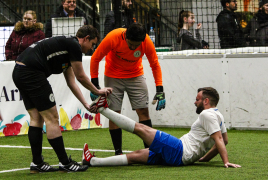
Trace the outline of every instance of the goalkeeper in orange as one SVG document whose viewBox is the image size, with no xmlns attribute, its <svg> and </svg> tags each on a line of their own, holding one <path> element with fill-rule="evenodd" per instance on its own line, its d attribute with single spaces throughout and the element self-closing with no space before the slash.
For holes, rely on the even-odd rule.
<svg viewBox="0 0 268 180">
<path fill-rule="evenodd" d="M 149 99 L 147 86 L 142 63 L 142 58 L 144 54 L 146 55 L 151 67 L 155 81 L 156 87 L 156 93 L 153 100 L 153 104 L 157 103 L 156 110 L 160 110 L 165 108 L 166 101 L 162 81 L 162 72 L 155 49 L 154 44 L 146 33 L 146 31 L 143 25 L 139 23 L 133 23 L 127 29 L 123 28 L 119 28 L 112 31 L 104 38 L 92 56 L 90 66 L 91 82 L 99 89 L 100 89 L 98 77 L 99 63 L 105 56 L 104 86 L 113 88 L 113 92 L 108 98 L 110 102 L 109 107 L 112 110 L 121 113 L 122 104 L 124 96 L 124 92 L 126 92 L 129 98 L 133 110 L 136 111 L 139 118 L 139 122 L 152 128 L 152 123 L 150 118 L 148 109 Z M 115 155 L 119 155 L 122 154 L 122 130 L 115 124 L 111 121 L 109 121 L 109 130 L 115 151 Z M 90 98 L 94 101 L 98 96 L 92 93 Z M 149 147 L 144 143 L 145 148 Z"/>
</svg>

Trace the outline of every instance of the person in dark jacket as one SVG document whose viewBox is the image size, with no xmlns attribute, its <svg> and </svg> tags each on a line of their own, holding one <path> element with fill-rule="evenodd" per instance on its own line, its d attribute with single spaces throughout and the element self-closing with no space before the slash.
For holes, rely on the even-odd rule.
<svg viewBox="0 0 268 180">
<path fill-rule="evenodd" d="M 186 11 L 182 10 L 179 15 L 178 32 L 177 43 L 180 43 L 180 50 L 195 49 L 200 49 L 205 48 L 203 49 L 208 49 L 208 44 L 205 44 L 205 41 L 202 41 L 201 34 L 200 36 L 199 30 L 201 29 L 202 25 L 203 24 L 199 23 L 197 25 L 197 29 L 195 30 L 196 34 L 196 38 L 195 39 L 193 35 L 189 29 L 189 28 L 193 27 L 193 26 L 195 22 L 195 18 L 194 14 L 190 11 Z"/>
<path fill-rule="evenodd" d="M 64 17 L 84 17 L 85 19 L 84 25 L 88 25 L 88 21 L 86 17 L 86 14 L 81 11 L 80 9 L 76 8 L 76 0 L 61 0 L 62 4 L 57 10 L 55 14 L 51 15 L 51 18 Z M 51 19 L 49 19 L 46 24 L 45 33 L 45 38 L 52 37 L 52 26 Z"/>
<path fill-rule="evenodd" d="M 222 49 L 231 48 L 244 47 L 246 46 L 246 42 L 244 36 L 241 25 L 239 23 L 236 15 L 233 11 L 237 10 L 237 1 L 235 0 L 221 0 L 221 3 L 224 9 L 219 14 L 216 19 L 216 20 L 218 27 L 218 33 L 220 40 L 220 45 Z"/>
<path fill-rule="evenodd" d="M 36 13 L 31 10 L 29 10 L 24 13 L 23 17 L 23 21 L 18 21 L 15 25 L 14 29 L 9 38 L 6 44 L 5 49 L 6 60 L 16 60 L 18 56 L 19 55 L 28 47 L 35 42 L 45 38 L 45 35 L 42 30 L 43 30 L 43 24 L 38 22 L 37 21 Z"/>
<path fill-rule="evenodd" d="M 246 36 L 246 40 L 249 42 L 249 46 L 268 46 L 268 0 L 264 0 L 260 2 L 260 9 L 255 16 L 251 19 L 246 28 L 245 32 Z"/>
<path fill-rule="evenodd" d="M 131 0 L 122 0 L 122 10 L 123 8 L 122 15 L 122 26 L 123 28 L 127 28 L 134 22 L 133 17 L 133 12 L 131 8 L 132 3 Z M 114 11 L 110 11 L 106 16 L 104 26 L 104 37 L 111 31 L 115 29 L 120 27 L 115 27 L 115 24 Z"/>
</svg>

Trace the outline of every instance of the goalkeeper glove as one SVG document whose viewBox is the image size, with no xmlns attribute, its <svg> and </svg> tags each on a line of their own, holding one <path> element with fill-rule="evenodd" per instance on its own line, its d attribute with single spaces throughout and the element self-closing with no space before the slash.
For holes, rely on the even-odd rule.
<svg viewBox="0 0 268 180">
<path fill-rule="evenodd" d="M 157 101 L 157 105 L 156 109 L 157 111 L 165 108 L 166 101 L 165 98 L 165 93 L 163 91 L 163 86 L 158 86 L 157 85 L 156 90 L 157 91 L 152 102 L 152 104 L 155 104 Z"/>
<path fill-rule="evenodd" d="M 98 78 L 92 78 L 91 81 L 94 86 L 98 89 L 101 89 L 99 85 L 99 83 Z M 90 95 L 92 101 L 96 100 L 99 96 L 91 92 Z"/>
</svg>

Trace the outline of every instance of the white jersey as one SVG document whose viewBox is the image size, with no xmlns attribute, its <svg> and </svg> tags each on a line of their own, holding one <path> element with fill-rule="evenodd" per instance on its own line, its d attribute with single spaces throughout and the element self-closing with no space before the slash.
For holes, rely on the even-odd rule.
<svg viewBox="0 0 268 180">
<path fill-rule="evenodd" d="M 213 139 L 209 136 L 216 132 L 221 131 L 221 133 L 225 133 L 226 131 L 226 127 L 225 127 L 223 115 L 221 114 L 217 108 L 211 108 L 209 109 L 203 110 L 200 114 L 198 118 L 193 124 L 189 133 L 186 134 L 180 138 L 183 144 L 183 153 L 182 160 L 185 165 L 194 163 L 194 162 L 198 160 L 206 154 L 212 147 L 215 143 Z"/>
</svg>

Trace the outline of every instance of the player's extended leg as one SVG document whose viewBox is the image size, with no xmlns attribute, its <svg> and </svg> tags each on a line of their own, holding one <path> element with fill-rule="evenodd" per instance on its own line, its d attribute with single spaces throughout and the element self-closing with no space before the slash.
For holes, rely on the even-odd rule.
<svg viewBox="0 0 268 180">
<path fill-rule="evenodd" d="M 121 166 L 133 164 L 146 164 L 148 160 L 149 154 L 149 149 L 144 149 L 132 152 L 131 153 L 117 156 L 113 156 L 104 158 L 98 158 L 91 154 L 88 148 L 88 146 L 86 143 L 84 146 L 82 162 L 83 164 L 91 166 Z"/>
<path fill-rule="evenodd" d="M 99 112 L 106 117 L 112 121 L 119 127 L 129 132 L 133 133 L 137 135 L 149 146 L 151 145 L 152 141 L 153 141 L 157 130 L 147 126 L 143 124 L 137 123 L 133 120 L 121 114 L 119 114 L 113 111 L 108 108 L 105 108 L 101 107 L 100 109 L 99 107 Z"/>
</svg>

